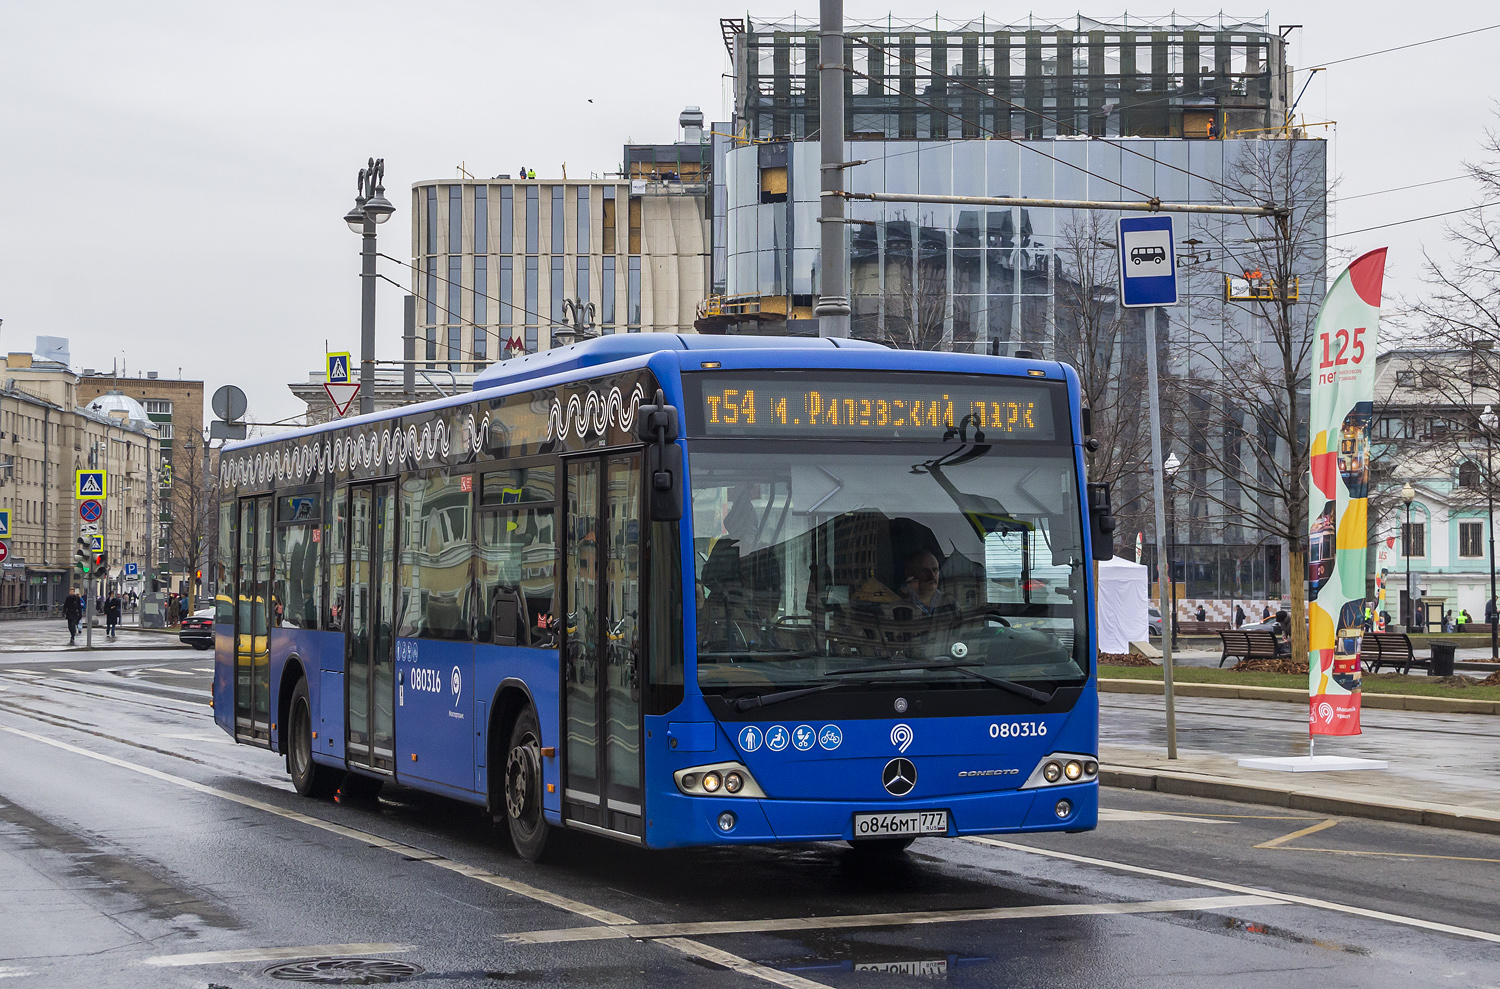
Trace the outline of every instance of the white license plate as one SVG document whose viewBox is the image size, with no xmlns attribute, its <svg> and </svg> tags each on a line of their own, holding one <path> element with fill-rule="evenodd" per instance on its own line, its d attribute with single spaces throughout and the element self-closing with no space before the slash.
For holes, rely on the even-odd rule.
<svg viewBox="0 0 1500 989">
<path fill-rule="evenodd" d="M 946 811 L 911 811 L 907 812 L 855 814 L 853 820 L 853 835 L 854 839 L 908 836 L 927 834 L 946 834 L 948 829 L 948 816 Z"/>
</svg>

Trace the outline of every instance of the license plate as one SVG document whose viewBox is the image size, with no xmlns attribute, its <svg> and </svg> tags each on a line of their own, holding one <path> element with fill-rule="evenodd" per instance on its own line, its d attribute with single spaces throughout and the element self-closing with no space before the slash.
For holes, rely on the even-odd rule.
<svg viewBox="0 0 1500 989">
<path fill-rule="evenodd" d="M 853 835 L 854 839 L 933 834 L 946 834 L 948 830 L 948 816 L 946 811 L 912 811 L 904 812 L 855 814 L 853 820 Z"/>
</svg>

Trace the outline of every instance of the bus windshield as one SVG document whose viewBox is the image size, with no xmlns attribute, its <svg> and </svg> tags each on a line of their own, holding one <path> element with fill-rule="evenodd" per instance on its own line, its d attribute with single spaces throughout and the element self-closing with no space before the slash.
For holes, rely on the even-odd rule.
<svg viewBox="0 0 1500 989">
<path fill-rule="evenodd" d="M 863 676 L 920 683 L 976 682 L 964 669 L 1009 680 L 1078 685 L 1087 678 L 1085 579 L 1076 466 L 1071 448 L 1063 444 L 870 443 L 739 440 L 697 444 L 691 455 L 699 683 L 704 692 L 742 696 Z"/>
</svg>

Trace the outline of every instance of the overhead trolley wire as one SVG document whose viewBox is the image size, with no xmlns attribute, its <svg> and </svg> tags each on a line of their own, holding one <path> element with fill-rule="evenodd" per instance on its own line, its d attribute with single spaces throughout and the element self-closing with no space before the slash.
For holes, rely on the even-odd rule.
<svg viewBox="0 0 1500 989">
<path fill-rule="evenodd" d="M 1311 66 L 1294 70 L 1296 72 L 1308 72 L 1334 65 L 1361 59 L 1394 52 L 1488 31 L 1500 28 L 1500 23 L 1490 25 L 1448 35 L 1376 51 L 1324 62 Z"/>
<path fill-rule="evenodd" d="M 1447 216 L 1481 210 L 1500 204 L 1500 199 L 1471 206 L 1422 216 L 1405 219 L 1377 225 L 1328 235 L 1329 239 L 1382 229 Z"/>
</svg>

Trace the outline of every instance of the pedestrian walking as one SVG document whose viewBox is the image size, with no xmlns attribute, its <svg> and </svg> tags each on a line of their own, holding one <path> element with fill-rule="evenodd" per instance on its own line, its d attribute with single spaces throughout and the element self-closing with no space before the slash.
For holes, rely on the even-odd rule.
<svg viewBox="0 0 1500 989">
<path fill-rule="evenodd" d="M 71 589 L 64 605 L 63 612 L 68 625 L 70 640 L 70 645 L 75 644 L 79 625 L 84 615 L 84 608 L 83 601 L 76 589 Z"/>
<path fill-rule="evenodd" d="M 1205 608 L 1201 603 L 1196 612 L 1195 617 L 1196 621 L 1201 623 L 1207 621 L 1206 610 Z"/>
<path fill-rule="evenodd" d="M 104 608 L 106 623 L 106 632 L 108 639 L 114 640 L 116 633 L 116 629 L 121 619 L 122 604 L 118 594 L 112 593 L 106 602 Z"/>
<path fill-rule="evenodd" d="M 1234 622 L 1237 629 L 1243 626 L 1246 621 L 1246 616 L 1241 605 L 1236 605 L 1235 609 Z"/>
<path fill-rule="evenodd" d="M 1452 609 L 1449 609 L 1444 615 L 1442 623 L 1442 631 L 1446 633 L 1456 631 Z"/>
<path fill-rule="evenodd" d="M 1268 604 L 1263 608 L 1262 619 L 1263 621 L 1270 620 L 1272 614 Z"/>
</svg>

